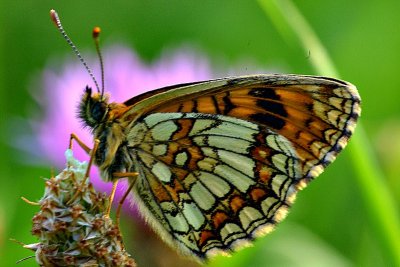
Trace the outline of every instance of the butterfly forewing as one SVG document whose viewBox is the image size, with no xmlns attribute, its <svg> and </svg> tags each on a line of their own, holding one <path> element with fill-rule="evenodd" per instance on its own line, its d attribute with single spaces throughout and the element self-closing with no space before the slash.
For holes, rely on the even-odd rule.
<svg viewBox="0 0 400 267">
<path fill-rule="evenodd" d="M 124 103 L 131 105 L 120 120 L 128 125 L 126 132 L 129 152 L 137 170 L 140 174 L 135 189 L 142 210 L 165 240 L 185 252 L 205 259 L 215 254 L 241 247 L 248 241 L 269 231 L 282 219 L 298 191 L 321 172 L 346 145 L 360 113 L 360 98 L 354 86 L 348 83 L 330 78 L 292 75 L 260 75 L 214 80 L 164 88 L 134 98 Z"/>
<path fill-rule="evenodd" d="M 135 104 L 125 116 L 129 117 L 131 113 L 174 112 L 193 112 L 211 114 L 221 114 L 241 119 L 263 125 L 287 138 L 295 147 L 305 169 L 305 178 L 312 178 L 318 175 L 323 169 L 347 143 L 348 139 L 353 131 L 360 112 L 360 98 L 357 91 L 353 85 L 343 81 L 322 77 L 291 75 L 260 75 L 244 77 L 221 79 L 196 83 L 177 87 L 170 87 L 167 91 L 160 89 L 156 91 L 163 91 Z"/>
<path fill-rule="evenodd" d="M 144 205 L 150 207 L 160 223 L 158 227 L 171 241 L 175 239 L 192 252 L 202 258 L 207 257 L 217 249 L 227 250 L 240 240 L 252 238 L 270 229 L 275 222 L 279 221 L 291 202 L 288 196 L 293 194 L 294 189 L 290 189 L 301 177 L 301 166 L 293 148 L 287 139 L 259 125 L 242 120 L 220 115 L 212 115 L 193 113 L 154 113 L 144 118 L 139 127 L 147 129 L 146 134 L 138 144 L 128 144 L 136 148 L 134 153 L 139 171 L 145 178 L 137 186 L 137 193 L 143 201 Z"/>
</svg>

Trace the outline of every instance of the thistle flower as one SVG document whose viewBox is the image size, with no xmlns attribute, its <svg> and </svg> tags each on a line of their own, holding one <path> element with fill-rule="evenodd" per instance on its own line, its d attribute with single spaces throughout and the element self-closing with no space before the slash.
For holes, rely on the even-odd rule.
<svg viewBox="0 0 400 267">
<path fill-rule="evenodd" d="M 39 202 L 40 210 L 33 218 L 32 234 L 39 238 L 39 243 L 24 246 L 35 251 L 37 263 L 41 266 L 127 266 L 135 267 L 136 263 L 125 250 L 119 230 L 113 223 L 106 213 L 109 202 L 107 196 L 94 190 L 93 186 L 86 177 L 87 163 L 79 161 L 73 158 L 71 150 L 67 150 L 66 155 L 68 167 L 58 175 L 47 180 L 45 184 L 45 193 Z"/>
</svg>

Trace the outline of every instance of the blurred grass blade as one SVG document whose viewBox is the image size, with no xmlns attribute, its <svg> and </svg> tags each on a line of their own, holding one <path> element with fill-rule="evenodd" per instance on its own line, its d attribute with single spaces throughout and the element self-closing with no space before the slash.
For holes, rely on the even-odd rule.
<svg viewBox="0 0 400 267">
<path fill-rule="evenodd" d="M 273 22 L 278 31 L 286 41 L 289 41 L 289 46 L 300 41 L 307 55 L 311 51 L 312 53 L 310 57 L 311 62 L 315 70 L 322 74 L 328 76 L 336 77 L 340 76 L 332 63 L 326 50 L 303 16 L 291 2 L 286 0 L 259 0 L 259 2 L 265 12 Z"/>
<path fill-rule="evenodd" d="M 369 217 L 368 218 L 382 249 L 382 254 L 386 256 L 387 262 L 391 266 L 400 266 L 400 224 L 399 215 L 393 195 L 387 185 L 386 180 L 375 159 L 367 137 L 360 122 L 359 122 L 354 135 L 349 144 L 349 152 L 353 161 L 353 166 L 357 173 L 357 177 L 360 188 Z M 318 74 L 328 76 L 338 77 L 339 75 L 326 50 L 306 20 L 293 3 L 289 0 L 257 0 L 265 13 L 272 21 L 279 32 L 286 41 L 300 42 L 303 48 L 306 52 L 313 51 L 310 59 L 314 68 Z"/>
<path fill-rule="evenodd" d="M 377 235 L 377 239 L 381 242 L 381 247 L 383 251 L 391 260 L 391 266 L 400 266 L 400 230 L 399 213 L 392 192 L 388 187 L 387 180 L 384 176 L 379 168 L 373 152 L 369 144 L 367 136 L 362 125 L 358 125 L 353 137 L 348 146 L 358 175 L 358 182 L 361 192 L 365 199 L 366 210 L 369 214 L 369 220 Z"/>
</svg>

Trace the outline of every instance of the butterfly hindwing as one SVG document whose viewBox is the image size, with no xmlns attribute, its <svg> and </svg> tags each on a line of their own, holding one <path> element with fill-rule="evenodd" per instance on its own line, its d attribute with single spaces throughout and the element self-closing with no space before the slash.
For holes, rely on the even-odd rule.
<svg viewBox="0 0 400 267">
<path fill-rule="evenodd" d="M 146 178 L 140 181 L 136 191 L 145 207 L 151 211 L 152 216 L 156 215 L 159 224 L 155 226 L 167 240 L 204 259 L 218 251 L 227 251 L 272 229 L 273 225 L 282 219 L 287 209 L 292 202 L 296 192 L 295 184 L 301 177 L 301 166 L 294 150 L 289 141 L 283 137 L 259 125 L 246 121 L 221 115 L 190 113 L 156 113 L 146 116 L 133 130 L 141 128 L 144 133 L 141 140 L 137 139 L 138 144 L 132 144 L 139 172 Z"/>
<path fill-rule="evenodd" d="M 180 247 L 182 251 L 206 259 L 217 253 L 228 252 L 244 245 L 254 238 L 268 232 L 283 218 L 294 199 L 297 192 L 324 169 L 344 147 L 353 131 L 360 112 L 360 98 L 354 86 L 348 83 L 330 78 L 293 75 L 260 75 L 244 77 L 221 79 L 159 89 L 136 97 L 124 103 L 130 107 L 121 120 L 130 124 L 127 136 L 129 150 L 136 169 L 140 174 L 135 189 L 137 197 L 143 212 L 150 220 L 157 231 L 172 245 Z"/>
</svg>

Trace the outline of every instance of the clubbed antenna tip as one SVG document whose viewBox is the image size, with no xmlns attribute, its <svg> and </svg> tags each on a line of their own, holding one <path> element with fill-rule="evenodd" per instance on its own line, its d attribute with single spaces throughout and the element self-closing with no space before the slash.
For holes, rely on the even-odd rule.
<svg viewBox="0 0 400 267">
<path fill-rule="evenodd" d="M 84 66 L 88 72 L 94 83 L 96 87 L 98 92 L 100 93 L 100 89 L 96 80 L 91 70 L 81 55 L 77 48 L 72 41 L 68 36 L 65 31 L 62 25 L 58 15 L 56 11 L 54 9 L 50 10 L 50 15 L 51 19 L 58 29 L 59 31 L 70 46 L 71 47 L 78 58 Z M 101 93 L 103 94 L 103 89 Z"/>
<path fill-rule="evenodd" d="M 100 27 L 94 27 L 93 31 L 92 32 L 92 36 L 95 42 L 95 45 L 98 57 L 100 62 L 101 74 L 101 98 L 103 98 L 104 92 L 104 70 L 104 66 L 102 54 L 100 48 L 99 40 L 99 36 L 101 31 Z"/>
<path fill-rule="evenodd" d="M 92 31 L 93 38 L 97 39 L 97 37 L 98 39 L 101 31 L 100 27 L 94 27 L 93 32 Z"/>
<path fill-rule="evenodd" d="M 58 27 L 59 22 L 59 18 L 57 12 L 53 9 L 51 9 L 50 12 L 50 16 L 54 24 Z"/>
</svg>

